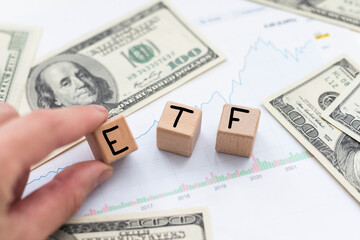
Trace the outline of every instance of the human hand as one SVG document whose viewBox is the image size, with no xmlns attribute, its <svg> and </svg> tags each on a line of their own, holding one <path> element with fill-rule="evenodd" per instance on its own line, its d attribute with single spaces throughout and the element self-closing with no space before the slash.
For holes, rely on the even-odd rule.
<svg viewBox="0 0 360 240">
<path fill-rule="evenodd" d="M 86 196 L 97 186 L 111 176 L 113 169 L 109 166 L 99 161 L 89 161 L 75 164 L 67 168 L 60 173 L 49 183 L 34 192 L 25 198 L 21 199 L 30 171 L 30 167 L 44 158 L 53 150 L 59 147 L 72 142 L 93 131 L 107 119 L 107 110 L 99 105 L 81 106 L 51 110 L 37 110 L 21 118 L 10 105 L 1 102 L 0 107 L 0 224 L 0 239 L 44 239 L 59 227 L 79 209 Z"/>
</svg>

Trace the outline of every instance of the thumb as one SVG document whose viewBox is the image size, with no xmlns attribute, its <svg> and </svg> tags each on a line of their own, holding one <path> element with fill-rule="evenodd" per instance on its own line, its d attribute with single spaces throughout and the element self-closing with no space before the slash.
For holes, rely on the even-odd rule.
<svg viewBox="0 0 360 240">
<path fill-rule="evenodd" d="M 48 184 L 34 192 L 23 200 L 18 202 L 12 207 L 10 215 L 14 225 L 21 226 L 18 232 L 20 235 L 29 237 L 29 239 L 40 239 L 45 238 L 52 233 L 58 228 L 79 209 L 88 194 L 97 186 L 106 180 L 112 175 L 113 171 L 112 167 L 99 161 L 89 161 L 78 163 L 67 168 L 59 174 Z"/>
</svg>

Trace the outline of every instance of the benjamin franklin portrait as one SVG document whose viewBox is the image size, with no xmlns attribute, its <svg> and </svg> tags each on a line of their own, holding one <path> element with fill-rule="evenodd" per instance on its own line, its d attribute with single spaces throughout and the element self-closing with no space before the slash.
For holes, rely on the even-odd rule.
<svg viewBox="0 0 360 240">
<path fill-rule="evenodd" d="M 37 108 L 52 108 L 65 107 L 77 105 L 100 104 L 109 109 L 115 104 L 117 93 L 114 78 L 108 73 L 106 69 L 97 62 L 84 56 L 76 55 L 61 55 L 49 59 L 36 67 L 30 76 L 27 87 L 27 93 L 28 101 L 32 109 Z"/>
<path fill-rule="evenodd" d="M 335 151 L 337 156 L 338 162 L 338 169 L 351 184 L 360 191 L 360 143 L 356 141 L 347 135 L 342 134 L 337 141 Z"/>
</svg>

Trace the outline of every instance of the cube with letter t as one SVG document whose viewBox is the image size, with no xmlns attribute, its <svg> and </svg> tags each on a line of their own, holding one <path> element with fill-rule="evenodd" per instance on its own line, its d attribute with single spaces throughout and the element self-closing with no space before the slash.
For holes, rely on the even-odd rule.
<svg viewBox="0 0 360 240">
<path fill-rule="evenodd" d="M 138 149 L 137 145 L 133 136 L 123 116 L 118 116 L 110 119 L 103 124 L 92 133 L 86 136 L 86 138 L 94 155 L 96 160 L 101 160 L 106 163 L 109 164 L 121 158 Z"/>
<path fill-rule="evenodd" d="M 173 102 L 167 102 L 157 127 L 157 147 L 160 149 L 175 153 L 181 155 L 189 157 L 192 153 L 200 132 L 201 126 L 202 111 L 200 109 L 188 106 Z"/>
<path fill-rule="evenodd" d="M 216 145 L 216 151 L 220 152 L 248 157 L 251 155 L 253 148 L 258 126 L 260 115 L 260 110 L 258 109 L 238 106 L 229 104 L 224 104 L 223 110 L 220 121 L 217 134 Z"/>
</svg>

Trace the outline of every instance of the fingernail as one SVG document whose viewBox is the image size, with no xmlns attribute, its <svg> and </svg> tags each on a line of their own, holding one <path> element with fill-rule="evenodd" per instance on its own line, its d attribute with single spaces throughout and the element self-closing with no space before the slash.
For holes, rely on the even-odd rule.
<svg viewBox="0 0 360 240">
<path fill-rule="evenodd" d="M 98 179 L 97 184 L 97 185 L 101 185 L 103 183 L 108 179 L 110 178 L 110 177 L 113 173 L 113 169 L 108 169 L 103 172 L 101 174 Z"/>
<path fill-rule="evenodd" d="M 97 105 L 93 104 L 95 105 L 88 105 L 100 112 L 104 112 L 103 113 L 107 112 L 107 110 L 104 106 L 100 105 Z"/>
</svg>

